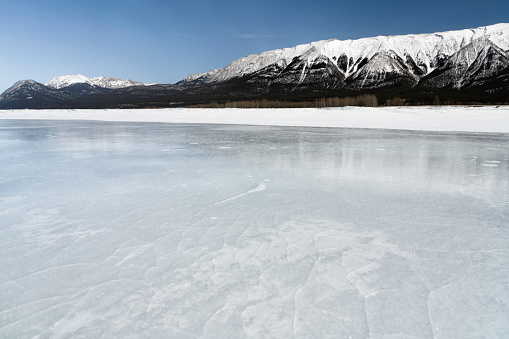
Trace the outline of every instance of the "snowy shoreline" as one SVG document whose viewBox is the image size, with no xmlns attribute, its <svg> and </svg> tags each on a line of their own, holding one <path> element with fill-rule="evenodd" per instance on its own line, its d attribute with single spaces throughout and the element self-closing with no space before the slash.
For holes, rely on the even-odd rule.
<svg viewBox="0 0 509 339">
<path fill-rule="evenodd" d="M 509 106 L 462 107 L 458 106 L 447 106 L 435 107 L 379 107 L 375 108 L 357 107 L 285 109 L 196 109 L 180 108 L 156 109 L 80 110 L 0 110 L 0 119 L 80 120 L 105 121 L 118 122 L 145 122 L 209 124 L 261 125 L 268 126 L 291 126 L 384 129 L 425 131 L 501 133 L 509 133 Z"/>
</svg>

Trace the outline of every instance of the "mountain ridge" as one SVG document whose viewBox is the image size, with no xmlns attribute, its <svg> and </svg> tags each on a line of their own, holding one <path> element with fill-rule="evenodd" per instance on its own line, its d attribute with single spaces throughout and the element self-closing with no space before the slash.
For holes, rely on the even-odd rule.
<svg viewBox="0 0 509 339">
<path fill-rule="evenodd" d="M 58 89 L 70 86 L 70 85 L 78 83 L 87 83 L 87 84 L 104 88 L 113 89 L 123 88 L 133 86 L 146 86 L 146 84 L 128 79 L 127 80 L 119 78 L 103 77 L 101 76 L 92 78 L 88 78 L 80 74 L 74 75 L 68 75 L 56 77 L 47 82 L 43 84 L 46 86 L 54 89 Z"/>
<path fill-rule="evenodd" d="M 509 24 L 502 23 L 489 26 L 484 26 L 473 29 L 468 29 L 435 33 L 381 36 L 351 40 L 342 40 L 332 39 L 319 41 L 287 48 L 273 50 L 246 56 L 233 61 L 227 66 L 200 74 L 192 74 L 176 84 L 189 85 L 220 82 L 234 78 L 251 74 L 273 64 L 283 67 L 287 67 L 295 57 L 302 57 L 308 54 L 305 60 L 308 64 L 313 62 L 313 57 L 320 55 L 324 56 L 330 60 L 338 59 L 345 55 L 346 59 L 344 73 L 346 79 L 360 70 L 361 60 L 370 59 L 381 51 L 392 51 L 401 58 L 409 56 L 418 65 L 424 66 L 426 70 L 424 73 L 428 74 L 435 69 L 439 60 L 450 56 L 479 37 L 493 36 L 494 43 L 505 50 L 509 50 Z"/>
</svg>

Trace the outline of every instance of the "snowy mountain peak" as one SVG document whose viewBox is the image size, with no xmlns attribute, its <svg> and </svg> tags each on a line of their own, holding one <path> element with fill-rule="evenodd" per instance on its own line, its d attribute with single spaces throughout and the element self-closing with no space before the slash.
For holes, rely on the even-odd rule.
<svg viewBox="0 0 509 339">
<path fill-rule="evenodd" d="M 390 54 L 394 58 L 402 62 L 404 68 L 414 68 L 418 73 L 410 72 L 411 76 L 420 79 L 433 71 L 442 59 L 449 57 L 477 39 L 482 38 L 488 40 L 500 49 L 507 52 L 509 48 L 509 23 L 502 23 L 478 28 L 427 34 L 419 34 L 384 36 L 380 36 L 355 40 L 339 40 L 333 39 L 314 42 L 293 47 L 274 50 L 247 56 L 234 61 L 223 68 L 215 69 L 203 74 L 193 74 L 182 80 L 179 84 L 186 85 L 196 85 L 221 82 L 255 73 L 274 65 L 282 69 L 286 68 L 295 58 L 302 60 L 302 64 L 309 68 L 317 60 L 327 59 L 341 69 L 341 73 L 346 77 L 358 75 L 366 64 L 363 60 L 379 59 L 378 55 Z M 383 65 L 383 61 L 375 63 L 389 70 L 395 70 L 395 65 Z M 343 65 L 338 65 L 340 59 Z"/>
<path fill-rule="evenodd" d="M 54 89 L 58 89 L 69 86 L 76 83 L 89 83 L 90 79 L 80 74 L 75 74 L 77 75 L 68 75 L 56 77 L 46 83 L 43 84 Z"/>
<path fill-rule="evenodd" d="M 44 85 L 54 89 L 58 89 L 67 87 L 71 85 L 79 83 L 83 83 L 104 88 L 113 89 L 123 88 L 133 86 L 145 86 L 145 84 L 128 79 L 128 80 L 121 79 L 119 78 L 101 77 L 88 78 L 80 74 L 75 75 L 69 75 L 56 77 L 44 84 Z"/>
</svg>

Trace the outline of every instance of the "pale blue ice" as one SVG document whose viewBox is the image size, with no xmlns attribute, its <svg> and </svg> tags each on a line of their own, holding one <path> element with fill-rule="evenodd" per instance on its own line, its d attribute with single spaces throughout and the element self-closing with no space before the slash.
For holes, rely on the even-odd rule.
<svg viewBox="0 0 509 339">
<path fill-rule="evenodd" d="M 29 121 L 1 120 L 0 125 L 0 338 L 193 338 L 197 337 L 358 338 L 509 338 L 509 134 L 472 134 L 344 129 L 60 121 Z"/>
</svg>

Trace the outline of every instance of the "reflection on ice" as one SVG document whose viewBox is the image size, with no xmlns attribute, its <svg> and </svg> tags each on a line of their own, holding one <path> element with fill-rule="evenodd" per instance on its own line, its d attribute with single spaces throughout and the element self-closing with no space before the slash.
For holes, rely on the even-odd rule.
<svg viewBox="0 0 509 339">
<path fill-rule="evenodd" d="M 335 129 L 85 122 L 6 121 L 0 121 L 0 337 L 201 337 L 382 337 L 400 338 L 503 337 L 509 335 L 509 226 L 509 136 L 503 135 L 423 133 Z"/>
</svg>

